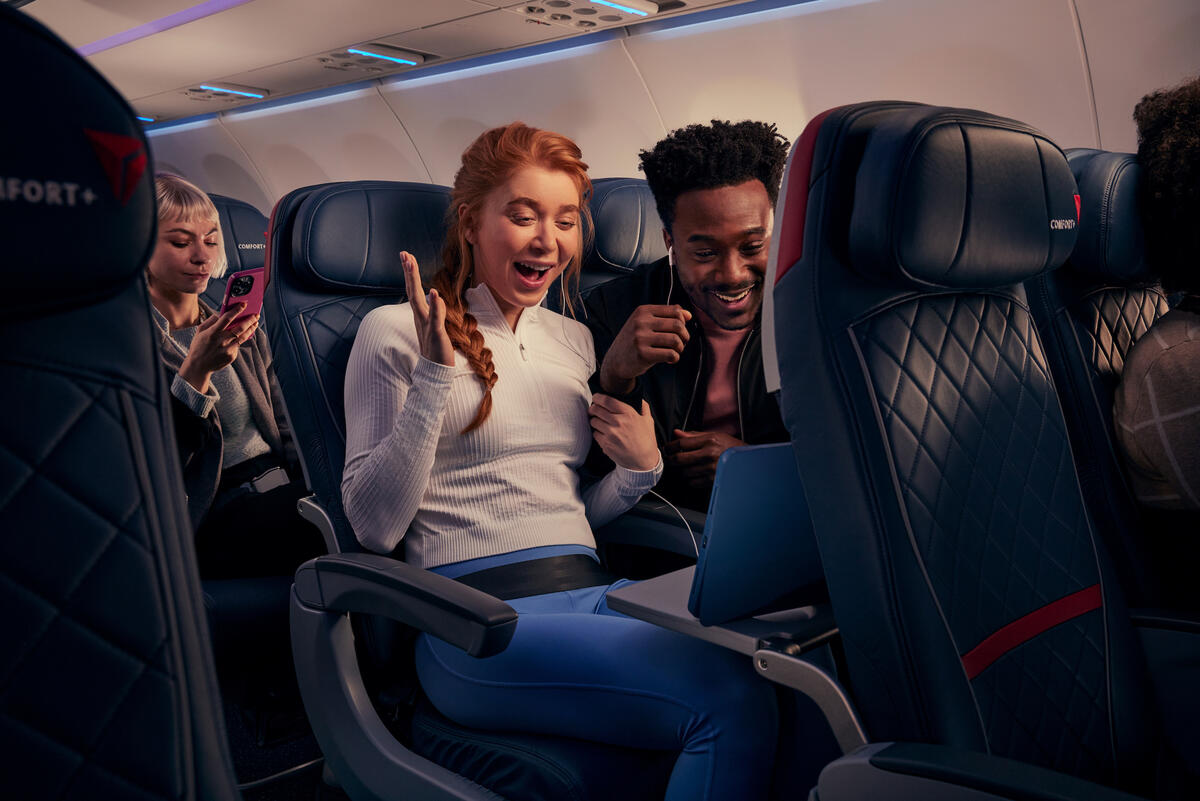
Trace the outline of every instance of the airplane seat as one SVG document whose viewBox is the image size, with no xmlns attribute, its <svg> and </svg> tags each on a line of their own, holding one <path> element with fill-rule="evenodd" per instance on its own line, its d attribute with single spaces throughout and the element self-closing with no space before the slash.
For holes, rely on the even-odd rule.
<svg viewBox="0 0 1200 801">
<path fill-rule="evenodd" d="M 582 307 L 577 299 L 594 287 L 634 271 L 640 265 L 651 263 L 665 256 L 666 250 L 652 193 L 645 179 L 627 178 L 594 179 L 592 196 L 589 204 L 592 218 L 591 239 L 585 250 L 577 287 L 567 287 L 572 293 L 571 301 L 577 315 Z M 563 312 L 561 289 L 556 284 L 547 292 L 546 305 L 553 310 Z"/>
<path fill-rule="evenodd" d="M 675 755 L 521 734 L 472 731 L 447 720 L 421 699 L 411 663 L 411 643 L 417 629 L 427 631 L 482 656 L 505 646 L 516 616 L 507 604 L 453 580 L 404 564 L 401 551 L 391 556 L 362 553 L 342 510 L 340 491 L 345 445 L 343 385 L 346 362 L 361 318 L 378 305 L 403 301 L 406 292 L 397 254 L 406 249 L 416 256 L 426 283 L 438 266 L 449 196 L 446 186 L 364 180 L 305 187 L 282 197 L 272 215 L 269 246 L 268 327 L 277 371 L 313 497 L 306 512 L 322 523 L 336 554 L 307 563 L 297 573 L 292 602 L 293 655 L 307 711 L 328 764 L 340 785 L 354 798 L 530 799 L 660 798 Z"/>
<path fill-rule="evenodd" d="M 1062 264 L 1076 242 L 1075 181 L 1065 155 L 1038 131 L 1021 123 L 976 111 L 876 101 L 836 108 L 814 118 L 792 150 L 777 213 L 777 232 L 767 279 L 773 289 L 770 311 L 783 417 L 792 437 L 848 668 L 846 680 L 872 743 L 827 767 L 812 798 L 1048 798 L 1119 797 L 1109 787 L 1147 794 L 1164 789 L 1164 757 L 1142 652 L 1108 558 L 1081 497 L 1065 421 L 1022 283 Z"/>
<path fill-rule="evenodd" d="M 6 622 L 0 635 L 0 794 L 8 798 L 190 798 L 229 801 L 238 798 L 225 739 L 167 394 L 143 271 L 156 240 L 155 200 L 147 139 L 129 104 L 74 50 L 33 19 L 4 5 L 0 10 L 1 64 L 8 75 L 22 75 L 5 93 L 9 108 L 28 122 L 0 126 L 0 191 L 5 202 L 0 222 L 7 249 L 2 268 L 5 286 L 0 315 L 0 379 L 5 389 L 5 412 L 0 417 L 0 594 Z M 85 258 L 66 242 L 87 243 Z"/>
<path fill-rule="evenodd" d="M 1125 475 L 1114 438 L 1112 409 L 1124 362 L 1133 345 L 1168 308 L 1166 295 L 1146 265 L 1138 197 L 1141 172 L 1134 155 L 1089 149 L 1067 150 L 1067 157 L 1080 189 L 1079 239 L 1071 256 L 1061 269 L 1035 277 L 1026 288 L 1062 402 L 1081 483 L 1093 519 L 1114 556 L 1119 577 L 1132 605 L 1163 606 L 1163 574 L 1172 572 L 1164 565 L 1154 563 L 1147 549 L 1154 532 L 1146 525 Z"/>
<path fill-rule="evenodd" d="M 290 577 L 262 577 L 245 579 L 211 580 L 203 582 L 206 606 L 210 610 L 211 630 L 219 666 L 235 661 L 246 663 L 259 661 L 252 655 L 275 652 L 281 644 L 286 651 L 287 637 L 272 637 L 273 631 L 264 631 L 264 620 L 280 621 L 285 632 Z M 218 213 L 228 267 L 223 277 L 211 281 L 200 298 L 214 309 L 220 309 L 228 276 L 235 272 L 264 266 L 267 219 L 260 211 L 248 203 L 221 195 L 209 193 Z"/>
<path fill-rule="evenodd" d="M 246 202 L 218 194 L 208 193 L 217 209 L 228 264 L 228 268 L 221 278 L 211 280 L 201 298 L 214 309 L 219 309 L 222 303 L 228 276 L 239 271 L 263 267 L 265 263 L 266 237 L 268 220 L 258 209 Z"/>
</svg>

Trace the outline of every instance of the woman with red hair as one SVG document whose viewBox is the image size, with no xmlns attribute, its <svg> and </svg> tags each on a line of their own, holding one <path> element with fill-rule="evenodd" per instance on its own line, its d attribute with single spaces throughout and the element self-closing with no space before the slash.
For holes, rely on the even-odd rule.
<svg viewBox="0 0 1200 801">
<path fill-rule="evenodd" d="M 424 293 L 415 259 L 402 253 L 410 302 L 376 309 L 362 323 L 349 361 L 346 382 L 347 449 L 343 488 L 344 509 L 362 545 L 386 553 L 404 544 L 405 560 L 505 598 L 520 615 L 515 635 L 503 653 L 480 660 L 428 635 L 417 642 L 417 670 L 424 690 L 440 712 L 463 725 L 486 729 L 514 729 L 679 753 L 667 791 L 670 800 L 765 797 L 777 727 L 774 691 L 741 656 L 609 611 L 604 593 L 617 583 L 598 564 L 592 530 L 630 508 L 660 478 L 662 466 L 649 413 L 589 392 L 588 379 L 596 367 L 590 333 L 584 325 L 540 306 L 549 286 L 562 274 L 565 286 L 579 271 L 590 184 L 578 147 L 566 137 L 515 123 L 483 133 L 466 151 L 452 191 L 448 238 L 431 291 Z M 592 435 L 617 467 L 584 489 L 577 471 L 589 450 Z"/>
</svg>

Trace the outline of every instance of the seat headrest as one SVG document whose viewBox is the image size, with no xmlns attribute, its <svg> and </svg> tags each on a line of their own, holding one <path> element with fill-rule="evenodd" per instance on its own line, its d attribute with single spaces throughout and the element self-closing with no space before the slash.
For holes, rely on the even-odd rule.
<svg viewBox="0 0 1200 801">
<path fill-rule="evenodd" d="M 1040 132 L 1022 123 L 976 111 L 918 105 L 887 116 L 869 133 L 857 175 L 850 231 L 850 259 L 855 270 L 866 277 L 936 288 L 980 288 L 1013 285 L 1064 263 L 1075 243 L 1078 224 L 1076 185 L 1064 153 Z"/>
<path fill-rule="evenodd" d="M 656 211 L 653 196 L 645 179 L 631 178 L 595 179 L 590 206 L 593 221 L 594 239 L 592 246 L 585 255 L 583 266 L 585 272 L 621 274 L 632 272 L 640 265 L 658 260 L 667 253 L 661 234 L 662 226 Z"/>
<path fill-rule="evenodd" d="M 209 194 L 217 209 L 228 263 L 228 273 L 263 267 L 265 260 L 267 219 L 258 209 L 246 202 L 216 194 Z"/>
<path fill-rule="evenodd" d="M 1067 157 L 1079 187 L 1081 210 L 1078 240 L 1067 265 L 1075 272 L 1099 278 L 1131 282 L 1153 278 L 1145 262 L 1144 234 L 1139 205 L 1141 170 L 1134 155 L 1090 149 L 1075 149 L 1067 151 Z"/>
<path fill-rule="evenodd" d="M 7 117 L 0 129 L 0 234 L 6 242 L 0 315 L 24 317 L 85 304 L 109 296 L 139 275 L 153 246 L 156 227 L 155 200 L 146 139 L 132 109 L 96 70 L 41 24 L 5 6 L 0 6 L 0 29 L 4 33 L 0 62 L 5 73 L 21 79 L 10 81 L 5 94 Z M 66 241 L 80 243 L 81 248 L 56 247 Z"/>
<path fill-rule="evenodd" d="M 404 249 L 414 254 L 426 276 L 438 265 L 446 230 L 445 223 L 450 194 L 449 187 L 407 182 L 361 181 L 320 186 L 305 198 L 297 211 L 292 240 L 291 267 L 302 280 L 315 287 L 340 292 L 404 292 L 404 277 L 397 254 Z"/>
</svg>

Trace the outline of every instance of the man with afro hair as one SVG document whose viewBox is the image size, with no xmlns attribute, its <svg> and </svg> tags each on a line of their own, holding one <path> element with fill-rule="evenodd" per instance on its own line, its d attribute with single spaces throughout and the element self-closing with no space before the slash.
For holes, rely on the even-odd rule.
<svg viewBox="0 0 1200 801">
<path fill-rule="evenodd" d="M 1165 291 L 1182 294 L 1182 299 L 1138 340 L 1127 359 L 1114 404 L 1115 432 L 1135 494 L 1143 505 L 1164 509 L 1200 511 L 1200 223 L 1200 80 L 1197 76 L 1177 87 L 1148 94 L 1136 105 L 1134 116 L 1138 131 L 1138 161 L 1141 168 L 1140 202 L 1148 267 L 1161 278 Z M 1189 516 L 1194 534 L 1196 517 Z"/>
<path fill-rule="evenodd" d="M 713 120 L 710 125 L 693 124 L 675 131 L 639 157 L 662 221 L 667 257 L 592 290 L 584 297 L 585 319 L 593 334 L 599 368 L 595 389 L 639 407 L 643 398 L 649 403 L 665 464 L 659 492 L 677 504 L 706 512 L 718 457 L 731 446 L 786 441 L 788 437 L 775 402 L 766 392 L 762 368 L 760 314 L 775 204 L 789 145 L 772 124 L 750 121 L 734 123 Z"/>
</svg>

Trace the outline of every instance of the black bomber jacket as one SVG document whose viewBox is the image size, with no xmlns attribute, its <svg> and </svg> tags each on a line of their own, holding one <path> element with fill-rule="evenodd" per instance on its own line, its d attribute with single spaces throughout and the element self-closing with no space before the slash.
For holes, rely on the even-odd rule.
<svg viewBox="0 0 1200 801">
<path fill-rule="evenodd" d="M 592 390 L 599 393 L 599 367 L 613 341 L 630 315 L 640 305 L 677 303 L 693 313 L 688 325 L 690 337 L 678 363 L 655 365 L 639 378 L 633 394 L 620 398 L 637 407 L 643 397 L 650 407 L 660 448 L 673 438 L 674 429 L 695 430 L 703 413 L 706 384 L 704 334 L 691 301 L 667 259 L 663 258 L 634 272 L 591 289 L 583 297 L 583 308 L 579 316 L 592 332 L 598 368 L 592 379 Z M 743 347 L 739 359 L 737 396 L 741 439 L 749 445 L 787 441 L 788 437 L 775 399 L 767 393 L 763 373 L 760 324 L 756 322 Z M 710 489 L 698 490 L 688 487 L 667 465 L 657 490 L 671 501 L 701 511 L 707 511 Z"/>
</svg>

